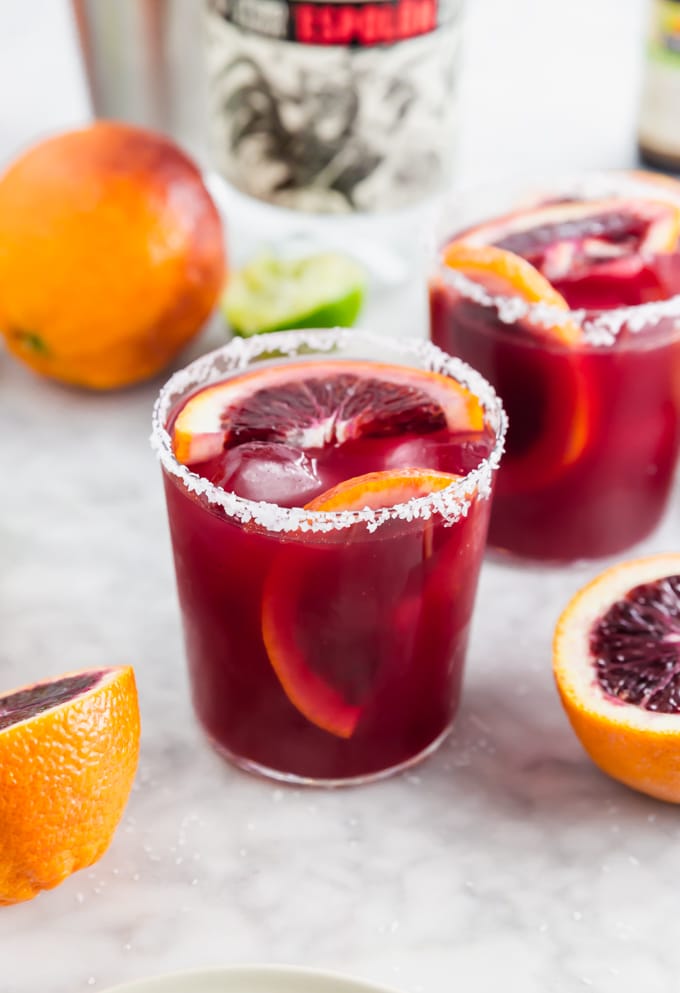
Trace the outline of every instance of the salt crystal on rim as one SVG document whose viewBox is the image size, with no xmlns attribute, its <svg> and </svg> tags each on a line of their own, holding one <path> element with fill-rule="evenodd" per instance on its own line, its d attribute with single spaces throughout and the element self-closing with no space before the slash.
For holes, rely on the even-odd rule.
<svg viewBox="0 0 680 993">
<path fill-rule="evenodd" d="M 178 479 L 188 491 L 221 509 L 231 518 L 243 523 L 253 523 L 273 533 L 326 533 L 363 523 L 372 534 L 390 520 L 428 519 L 435 513 L 449 526 L 468 514 L 472 498 L 489 499 L 493 474 L 500 462 L 507 429 L 507 418 L 497 394 L 482 376 L 462 361 L 451 357 L 432 344 L 415 339 L 392 339 L 360 329 L 336 328 L 335 329 L 286 331 L 234 339 L 223 347 L 201 357 L 172 376 L 162 389 L 153 409 L 151 444 L 166 472 Z M 306 356 L 311 348 L 312 354 L 346 348 L 355 353 L 369 347 L 374 355 L 384 355 L 387 347 L 422 368 L 449 376 L 471 391 L 477 398 L 485 411 L 487 422 L 497 437 L 492 451 L 474 470 L 442 490 L 385 508 L 326 512 L 283 507 L 263 501 L 251 501 L 228 492 L 195 473 L 177 461 L 172 450 L 172 440 L 165 426 L 173 407 L 190 392 L 244 369 L 257 357 L 270 352 L 285 356 Z"/>
</svg>

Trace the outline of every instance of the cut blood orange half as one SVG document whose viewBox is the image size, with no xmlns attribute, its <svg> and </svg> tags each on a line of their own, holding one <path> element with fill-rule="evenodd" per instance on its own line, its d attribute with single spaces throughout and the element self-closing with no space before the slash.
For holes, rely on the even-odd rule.
<svg viewBox="0 0 680 993">
<path fill-rule="evenodd" d="M 573 728 L 590 757 L 605 773 L 637 790 L 663 800 L 680 803 L 680 554 L 669 554 L 632 561 L 609 569 L 573 598 L 559 620 L 554 641 L 554 673 L 561 699 Z"/>
<path fill-rule="evenodd" d="M 459 237 L 474 247 L 495 246 L 527 261 L 557 290 L 571 307 L 596 310 L 632 305 L 663 299 L 666 294 L 660 279 L 649 264 L 650 258 L 677 250 L 680 233 L 680 208 L 677 199 L 664 200 L 662 184 L 655 184 L 658 188 L 651 199 L 623 197 L 593 200 L 572 199 L 545 203 L 498 218 L 468 230 Z"/>
<path fill-rule="evenodd" d="M 138 705 L 133 670 L 127 667 L 79 671 L 0 695 L 0 906 L 29 899 L 42 890 L 57 886 L 70 874 L 94 863 L 106 850 L 121 817 L 131 789 L 137 765 L 140 729 Z"/>
<path fill-rule="evenodd" d="M 568 304 L 564 298 L 532 264 L 513 252 L 490 245 L 479 246 L 466 241 L 454 241 L 443 250 L 443 261 L 447 266 L 480 283 L 492 294 L 519 297 L 531 304 L 542 303 L 551 308 L 568 312 Z M 541 329 L 554 340 L 569 345 L 577 343 L 582 337 L 581 327 L 573 321 L 567 320 Z"/>
<path fill-rule="evenodd" d="M 289 556 L 284 548 L 274 563 L 265 584 L 262 605 L 262 630 L 264 643 L 272 666 L 288 699 L 308 721 L 327 732 L 341 738 L 351 738 L 361 718 L 363 706 L 371 694 L 379 665 L 378 626 L 389 622 L 384 618 L 376 619 L 379 612 L 374 601 L 374 585 L 370 570 L 373 563 L 364 561 L 364 568 L 352 569 L 352 548 L 339 558 L 332 548 L 308 548 L 305 555 Z M 317 511 L 336 511 L 386 507 L 442 490 L 457 480 L 459 476 L 416 469 L 406 469 L 393 472 L 377 472 L 347 480 L 311 501 L 306 509 Z M 310 592 L 320 588 L 326 590 L 321 613 L 317 604 L 314 610 L 309 610 Z"/>
<path fill-rule="evenodd" d="M 326 360 L 283 364 L 239 375 L 198 392 L 187 401 L 175 419 L 172 429 L 174 454 L 181 463 L 193 464 L 216 456 L 227 446 L 253 442 L 279 442 L 293 445 L 302 450 L 318 448 L 365 436 L 395 435 L 411 431 L 428 432 L 442 428 L 464 431 L 482 431 L 484 424 L 484 411 L 478 399 L 457 381 L 438 373 L 401 366 L 355 360 Z"/>
</svg>

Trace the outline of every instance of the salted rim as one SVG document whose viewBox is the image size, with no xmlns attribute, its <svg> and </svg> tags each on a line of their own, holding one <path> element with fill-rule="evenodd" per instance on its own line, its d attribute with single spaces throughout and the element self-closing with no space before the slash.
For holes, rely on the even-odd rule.
<svg viewBox="0 0 680 993">
<path fill-rule="evenodd" d="M 230 517 L 244 524 L 253 523 L 271 532 L 324 533 L 363 523 L 371 534 L 388 521 L 426 519 L 439 514 L 448 526 L 467 515 L 473 498 L 487 499 L 490 495 L 492 477 L 500 462 L 507 429 L 507 418 L 499 398 L 489 383 L 471 367 L 426 341 L 390 338 L 361 329 L 336 328 L 276 332 L 245 338 L 235 338 L 226 345 L 201 357 L 173 375 L 162 388 L 153 408 L 151 444 L 165 470 L 183 484 L 189 492 L 220 508 Z M 348 511 L 310 511 L 303 508 L 284 508 L 271 502 L 249 500 L 227 491 L 195 473 L 177 461 L 172 450 L 172 439 L 165 426 L 172 407 L 190 391 L 247 368 L 253 359 L 274 349 L 285 356 L 299 356 L 300 346 L 327 353 L 336 347 L 372 346 L 378 355 L 388 347 L 400 356 L 421 360 L 421 368 L 448 375 L 472 391 L 480 402 L 496 438 L 492 451 L 475 469 L 443 490 L 385 508 Z"/>
<path fill-rule="evenodd" d="M 575 322 L 579 324 L 584 332 L 583 345 L 598 348 L 609 348 L 615 343 L 622 328 L 626 324 L 632 334 L 637 334 L 666 318 L 680 318 L 680 293 L 663 301 L 621 307 L 599 312 L 589 311 L 583 308 L 565 310 L 541 303 L 531 303 L 518 296 L 492 295 L 477 282 L 446 266 L 441 256 L 445 246 L 440 241 L 434 248 L 440 277 L 467 299 L 484 306 L 493 307 L 503 323 L 512 324 L 529 318 L 535 326 L 548 330 L 553 327 Z M 522 207 L 536 205 L 549 196 L 572 196 L 584 199 L 600 199 L 604 197 L 636 197 L 640 199 L 669 201 L 680 207 L 680 181 L 676 192 L 673 188 L 673 181 L 665 177 L 647 180 L 643 175 L 624 171 L 620 172 L 597 172 L 546 184 L 536 184 L 536 194 L 521 201 Z M 680 326 L 674 325 L 667 337 L 671 338 L 680 333 Z M 560 343 L 555 341 L 554 348 L 560 347 Z M 575 346 L 564 346 L 572 350 Z"/>
</svg>

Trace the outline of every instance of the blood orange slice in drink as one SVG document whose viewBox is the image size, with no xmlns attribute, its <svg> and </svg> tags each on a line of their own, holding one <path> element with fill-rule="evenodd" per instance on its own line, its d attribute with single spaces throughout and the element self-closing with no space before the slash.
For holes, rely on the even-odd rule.
<svg viewBox="0 0 680 993">
<path fill-rule="evenodd" d="M 443 251 L 443 262 L 449 267 L 480 283 L 492 294 L 518 297 L 530 304 L 540 303 L 555 310 L 567 312 L 568 306 L 565 299 L 533 265 L 517 254 L 494 246 L 478 246 L 463 240 L 450 243 Z M 583 337 L 579 325 L 565 317 L 564 321 L 557 322 L 553 325 L 536 325 L 538 333 L 566 345 L 576 344 Z"/>
<path fill-rule="evenodd" d="M 482 286 L 491 296 L 517 298 L 531 305 L 544 305 L 546 318 L 540 321 L 520 318 L 502 326 L 510 339 L 518 337 L 517 346 L 524 346 L 519 357 L 514 347 L 506 349 L 505 362 L 497 361 L 491 373 L 508 410 L 510 422 L 508 446 L 498 491 L 515 494 L 547 486 L 577 460 L 587 446 L 593 406 L 597 399 L 590 394 L 579 348 L 583 340 L 582 328 L 571 318 L 566 300 L 531 263 L 510 251 L 490 245 L 475 245 L 462 240 L 450 243 L 441 253 L 444 264 Z M 464 328 L 465 310 L 474 307 L 473 323 L 475 327 L 484 322 L 489 308 L 477 305 L 473 297 L 468 301 L 463 294 L 455 306 L 463 309 L 457 319 Z M 541 413 L 528 419 L 527 409 Z M 504 378 L 509 375 L 509 387 L 504 389 Z M 517 382 L 523 382 L 524 388 L 518 391 Z"/>
<path fill-rule="evenodd" d="M 395 435 L 409 431 L 426 433 L 442 428 L 464 431 L 481 431 L 484 424 L 483 408 L 474 395 L 453 379 L 437 373 L 400 366 L 353 360 L 325 360 L 310 362 L 297 362 L 268 367 L 229 379 L 202 390 L 189 399 L 176 417 L 173 427 L 173 448 L 179 462 L 191 464 L 215 457 L 227 447 L 253 442 L 278 442 L 295 446 L 304 451 L 367 436 Z"/>
<path fill-rule="evenodd" d="M 622 564 L 607 570 L 574 597 L 560 618 L 555 634 L 553 664 L 558 690 L 573 728 L 592 760 L 607 774 L 635 789 L 663 800 L 680 803 L 680 554 L 654 556 Z"/>
<path fill-rule="evenodd" d="M 306 509 L 325 512 L 366 509 L 377 509 L 391 506 L 437 492 L 447 487 L 459 479 L 458 475 L 415 468 L 405 468 L 400 470 L 376 471 L 346 480 L 326 491 L 308 503 Z"/>
<path fill-rule="evenodd" d="M 602 309 L 639 304 L 665 298 L 669 294 L 649 260 L 677 249 L 680 232 L 680 207 L 678 199 L 663 199 L 660 183 L 651 199 L 624 197 L 590 200 L 569 200 L 544 203 L 482 224 L 463 233 L 459 238 L 471 246 L 494 246 L 520 257 L 531 264 L 573 308 Z"/>
<path fill-rule="evenodd" d="M 270 662 L 289 701 L 314 725 L 340 738 L 351 738 L 361 718 L 363 706 L 371 697 L 378 680 L 386 638 L 379 636 L 379 630 L 398 630 L 401 600 L 397 577 L 392 595 L 387 595 L 391 579 L 385 576 L 380 558 L 358 554 L 356 563 L 351 543 L 341 558 L 333 547 L 310 547 L 305 555 L 292 558 L 283 549 L 273 566 L 265 584 L 262 603 L 262 633 Z M 329 512 L 388 507 L 443 490 L 460 478 L 456 475 L 414 469 L 370 473 L 347 480 L 311 501 L 305 509 Z M 431 521 L 423 522 L 424 557 L 431 537 Z M 308 595 L 319 588 L 324 588 L 323 609 L 319 610 L 319 598 Z M 394 611 L 394 624 L 383 614 L 385 610 Z M 400 646 L 392 644 L 389 652 L 398 651 Z M 316 605 L 312 612 L 308 605 L 313 599 Z"/>
</svg>

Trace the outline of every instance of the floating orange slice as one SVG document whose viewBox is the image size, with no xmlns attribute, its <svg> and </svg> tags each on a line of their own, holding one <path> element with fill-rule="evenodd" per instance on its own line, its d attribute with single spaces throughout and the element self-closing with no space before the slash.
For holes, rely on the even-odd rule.
<svg viewBox="0 0 680 993">
<path fill-rule="evenodd" d="M 327 656 L 336 654 L 337 644 L 332 644 L 335 631 L 338 639 L 345 636 L 347 622 L 354 624 L 356 612 L 365 607 L 368 579 L 356 575 L 346 577 L 346 588 L 338 592 L 348 601 L 343 605 L 348 617 L 338 617 L 339 611 L 333 595 L 329 592 L 326 618 L 315 611 L 313 620 L 316 630 L 309 630 L 309 620 L 302 617 L 307 591 L 315 588 L 323 571 L 323 556 L 329 549 L 310 550 L 309 564 L 289 556 L 283 548 L 281 555 L 276 559 L 265 584 L 262 605 L 262 635 L 271 664 L 288 699 L 312 724 L 340 738 L 351 738 L 362 714 L 362 700 L 351 699 L 337 686 L 332 683 L 327 664 Z M 305 508 L 314 511 L 336 511 L 386 507 L 444 489 L 461 477 L 417 469 L 403 469 L 394 471 L 375 472 L 347 480 L 311 501 Z M 364 645 L 347 643 L 347 666 L 360 664 L 365 651 Z M 355 681 L 361 685 L 364 698 L 370 694 L 372 682 L 359 672 Z M 329 553 L 337 552 L 328 563 L 328 570 L 338 565 L 337 550 L 331 548 Z M 429 533 L 425 528 L 425 542 Z"/>
<path fill-rule="evenodd" d="M 604 572 L 571 600 L 558 622 L 554 642 L 553 666 L 557 686 L 570 722 L 587 753 L 603 771 L 632 788 L 663 800 L 680 803 L 680 553 L 648 557 L 618 565 Z"/>
<path fill-rule="evenodd" d="M 449 267 L 478 282 L 492 294 L 518 297 L 531 304 L 542 303 L 549 307 L 567 312 L 569 308 L 564 298 L 532 264 L 510 251 L 490 245 L 475 245 L 462 240 L 450 243 L 443 251 L 443 261 Z M 582 338 L 581 328 L 573 321 L 567 320 L 544 329 L 554 340 L 566 345 L 576 345 Z"/>
<path fill-rule="evenodd" d="M 620 195 L 597 199 L 560 198 L 526 206 L 510 214 L 492 219 L 460 234 L 459 239 L 477 247 L 492 245 L 520 256 L 533 265 L 559 292 L 573 309 L 602 310 L 636 305 L 666 298 L 670 292 L 663 275 L 665 267 L 654 259 L 677 250 L 680 231 L 680 208 L 677 198 L 663 197 L 669 185 L 647 180 L 648 195 L 626 195 L 622 187 Z"/>
<path fill-rule="evenodd" d="M 138 760 L 140 725 L 134 676 L 131 667 L 75 672 L 0 696 L 0 905 L 32 899 L 39 891 L 55 887 L 71 874 L 97 861 L 109 846 L 131 790 Z"/>
<path fill-rule="evenodd" d="M 416 468 L 405 468 L 397 470 L 376 471 L 346 480 L 326 491 L 307 504 L 305 509 L 324 512 L 383 508 L 424 496 L 444 489 L 462 477 L 457 475 Z"/>
<path fill-rule="evenodd" d="M 511 416 L 508 447 L 498 482 L 499 493 L 516 494 L 548 485 L 578 459 L 587 446 L 595 401 L 583 370 L 579 345 L 582 339 L 582 329 L 568 318 L 565 323 L 542 327 L 532 325 L 532 330 L 547 343 L 554 343 L 558 348 L 543 352 L 526 348 L 523 359 L 529 370 L 535 367 L 534 382 L 542 387 L 544 411 L 536 420 L 536 435 L 531 444 L 516 448 L 517 427 L 513 411 L 513 404 L 526 404 L 526 396 L 509 391 L 503 397 Z M 448 244 L 442 255 L 445 263 L 480 284 L 492 294 L 517 296 L 531 304 L 543 303 L 556 310 L 569 311 L 566 302 L 533 265 L 514 253 L 493 246 L 469 244 L 463 240 Z M 498 368 L 492 377 L 503 395 L 501 374 L 505 370 Z"/>
<path fill-rule="evenodd" d="M 217 456 L 228 441 L 277 441 L 294 444 L 301 449 L 322 447 L 326 443 L 338 443 L 374 430 L 379 423 L 381 435 L 403 431 L 403 419 L 409 417 L 412 429 L 432 430 L 436 422 L 455 430 L 479 431 L 484 427 L 484 411 L 478 399 L 456 380 L 435 372 L 403 366 L 356 360 L 318 360 L 279 364 L 239 375 L 199 391 L 186 402 L 172 425 L 173 447 L 177 460 L 185 464 L 195 463 Z"/>
<path fill-rule="evenodd" d="M 616 228 L 620 229 L 622 220 L 629 219 L 631 229 L 631 250 L 640 255 L 675 250 L 680 234 L 680 208 L 677 197 L 664 199 L 661 194 L 663 189 L 676 181 L 669 180 L 666 184 L 657 180 L 653 185 L 660 188 L 658 196 L 643 199 L 623 196 L 594 199 L 571 199 L 540 203 L 499 217 L 468 230 L 461 236 L 464 241 L 477 246 L 497 244 L 503 248 L 506 241 L 517 242 L 517 236 L 524 236 L 523 241 L 528 251 L 536 250 L 546 238 L 538 239 L 532 244 L 533 232 L 553 230 L 555 234 L 555 241 L 576 239 L 583 233 L 579 228 L 587 230 L 588 221 L 597 218 L 605 238 L 608 217 L 617 219 Z M 649 174 L 630 172 L 632 178 L 650 182 Z"/>
</svg>

